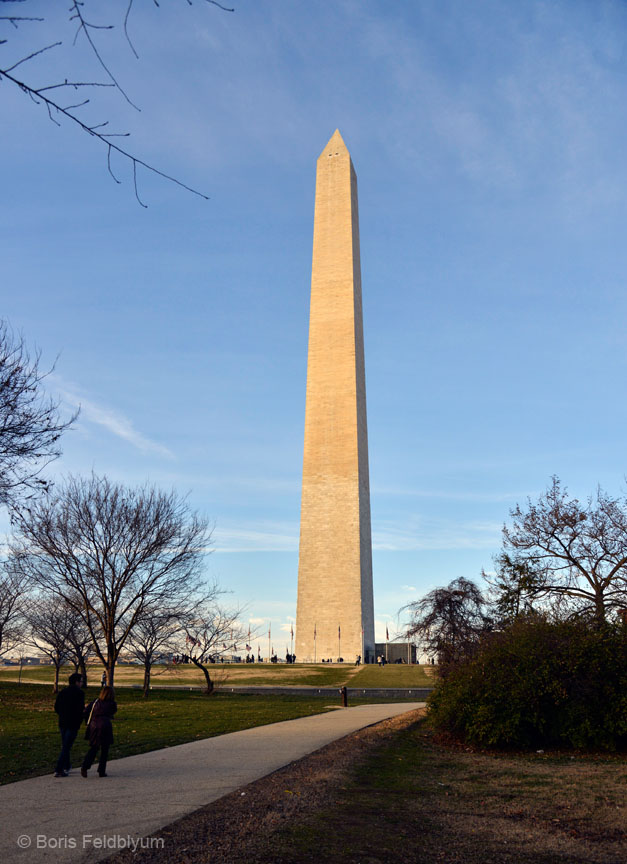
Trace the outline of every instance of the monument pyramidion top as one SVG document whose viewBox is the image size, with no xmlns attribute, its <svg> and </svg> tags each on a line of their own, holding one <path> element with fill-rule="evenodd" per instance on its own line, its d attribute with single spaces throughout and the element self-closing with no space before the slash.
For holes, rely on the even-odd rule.
<svg viewBox="0 0 627 864">
<path fill-rule="evenodd" d="M 336 129 L 321 153 L 318 162 L 322 159 L 340 155 L 347 156 L 350 160 L 350 154 L 338 129 Z"/>
</svg>

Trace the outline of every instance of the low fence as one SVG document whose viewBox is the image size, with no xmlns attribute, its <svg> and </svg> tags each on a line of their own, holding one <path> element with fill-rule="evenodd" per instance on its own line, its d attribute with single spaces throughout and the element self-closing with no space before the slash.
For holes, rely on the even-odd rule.
<svg viewBox="0 0 627 864">
<path fill-rule="evenodd" d="M 341 688 L 335 687 L 276 687 L 272 686 L 264 687 L 246 686 L 236 687 L 222 686 L 218 688 L 221 692 L 275 695 L 304 695 L 328 698 L 337 698 Z M 406 698 L 418 701 L 425 701 L 434 688 L 359 688 L 347 687 L 347 694 L 349 699 L 363 697 L 370 698 L 374 697 L 387 698 L 392 700 Z"/>
<path fill-rule="evenodd" d="M 294 695 L 337 699 L 342 689 L 338 687 L 276 686 L 228 686 L 215 684 L 215 692 L 240 694 L 275 695 Z M 348 699 L 359 698 L 411 699 L 417 701 L 425 701 L 434 688 L 358 688 L 346 687 Z M 168 690 L 201 691 L 206 688 L 196 685 L 151 685 L 150 690 Z M 122 685 L 128 686 L 132 689 L 143 689 L 142 684 Z"/>
</svg>

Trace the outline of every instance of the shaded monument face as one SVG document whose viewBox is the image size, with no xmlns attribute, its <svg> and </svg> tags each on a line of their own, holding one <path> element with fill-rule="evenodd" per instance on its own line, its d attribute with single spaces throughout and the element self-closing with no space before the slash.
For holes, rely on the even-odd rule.
<svg viewBox="0 0 627 864">
<path fill-rule="evenodd" d="M 337 129 L 318 159 L 316 187 L 303 474 L 295 652 L 299 661 L 343 658 L 350 663 L 374 650 L 374 627 L 368 455 L 358 213 L 356 175 L 347 149 Z"/>
</svg>

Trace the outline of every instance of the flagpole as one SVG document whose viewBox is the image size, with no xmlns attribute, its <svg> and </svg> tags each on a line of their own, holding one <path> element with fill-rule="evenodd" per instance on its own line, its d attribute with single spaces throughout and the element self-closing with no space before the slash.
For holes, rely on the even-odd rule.
<svg viewBox="0 0 627 864">
<path fill-rule="evenodd" d="M 314 632 L 313 636 L 314 640 L 314 663 L 318 662 L 317 661 L 316 649 L 317 645 L 317 631 L 316 624 L 314 624 Z"/>
<path fill-rule="evenodd" d="M 268 662 L 270 662 L 271 656 L 271 624 L 269 624 L 268 637 Z"/>
<path fill-rule="evenodd" d="M 342 626 L 338 625 L 338 661 L 341 657 L 341 627 Z"/>
</svg>

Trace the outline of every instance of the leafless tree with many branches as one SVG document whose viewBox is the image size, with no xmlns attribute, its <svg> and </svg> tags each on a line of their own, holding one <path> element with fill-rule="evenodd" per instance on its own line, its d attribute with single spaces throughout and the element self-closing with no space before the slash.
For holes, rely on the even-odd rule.
<svg viewBox="0 0 627 864">
<path fill-rule="evenodd" d="M 442 671 L 470 656 L 478 644 L 481 636 L 491 629 L 492 623 L 487 611 L 484 597 L 475 583 L 462 577 L 452 581 L 448 586 L 434 589 L 420 600 L 408 605 L 402 612 L 409 611 L 411 618 L 407 630 L 408 637 L 413 637 L 419 640 L 427 654 L 437 657 Z"/>
<path fill-rule="evenodd" d="M 60 417 L 59 402 L 45 396 L 43 382 L 50 373 L 41 371 L 39 367 L 40 357 L 38 352 L 31 356 L 22 338 L 14 335 L 6 321 L 0 321 L 0 504 L 5 505 L 15 499 L 45 491 L 49 482 L 40 476 L 44 467 L 60 455 L 59 438 L 76 418 L 76 414 L 65 420 Z"/>
<path fill-rule="evenodd" d="M 8 567 L 8 562 L 4 562 L 0 567 L 0 657 L 17 647 L 22 636 L 24 624 L 24 614 L 27 608 L 31 587 L 30 581 L 23 573 L 16 573 Z"/>
<path fill-rule="evenodd" d="M 13 570 L 26 576 L 43 591 L 53 594 L 70 605 L 87 627 L 96 654 L 105 667 L 108 685 L 113 686 L 115 664 L 134 626 L 148 608 L 169 607 L 195 595 L 202 586 L 202 569 L 210 537 L 206 520 L 191 512 L 186 502 L 173 492 L 166 493 L 149 486 L 131 488 L 92 474 L 91 478 L 70 478 L 66 483 L 43 498 L 13 510 L 14 537 L 11 544 Z"/>
<path fill-rule="evenodd" d="M 590 617 L 598 626 L 602 626 L 613 611 L 619 613 L 627 609 L 627 499 L 613 498 L 601 489 L 584 504 L 569 496 L 557 477 L 553 477 L 547 490 L 535 503 L 529 499 L 525 508 L 518 505 L 511 512 L 512 524 L 503 528 L 503 547 L 510 560 L 525 566 L 522 572 L 526 579 L 525 592 L 528 598 L 560 603 L 563 612 Z"/>
<path fill-rule="evenodd" d="M 72 651 L 69 639 L 69 635 L 72 625 L 72 621 L 76 614 L 70 606 L 53 595 L 40 595 L 30 605 L 25 614 L 26 629 L 23 635 L 26 642 L 34 647 L 48 658 L 54 667 L 55 672 L 53 688 L 53 692 L 57 694 L 59 687 L 59 676 L 61 667 L 70 659 Z"/>
<path fill-rule="evenodd" d="M 126 654 L 141 664 L 144 670 L 143 687 L 144 698 L 148 696 L 150 691 L 152 668 L 159 660 L 168 659 L 177 649 L 177 641 L 180 637 L 182 625 L 181 618 L 187 613 L 179 606 L 167 608 L 147 606 L 137 620 L 129 635 L 126 646 Z"/>
<path fill-rule="evenodd" d="M 208 696 L 213 693 L 215 686 L 211 670 L 215 663 L 228 652 L 234 652 L 237 648 L 237 643 L 245 640 L 245 633 L 240 620 L 241 609 L 227 609 L 217 604 L 217 592 L 211 600 L 200 605 L 191 612 L 183 622 L 184 643 L 181 647 L 181 652 L 187 655 L 192 663 L 203 672 L 205 680 L 205 692 Z"/>
</svg>

